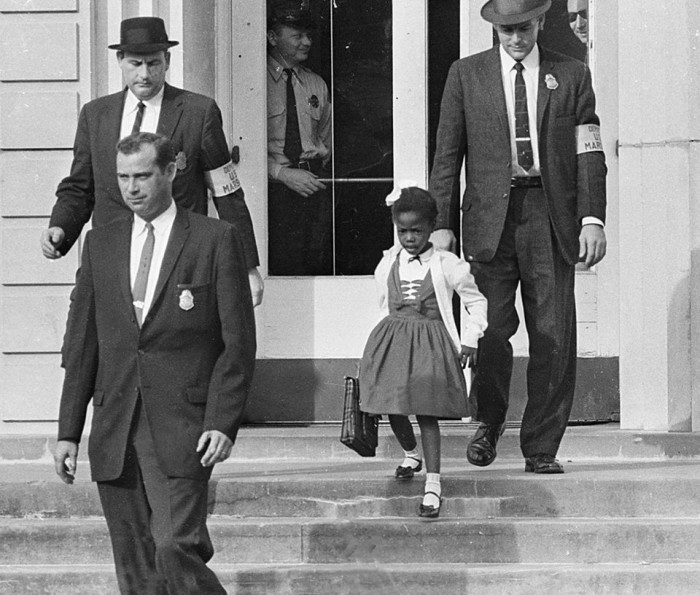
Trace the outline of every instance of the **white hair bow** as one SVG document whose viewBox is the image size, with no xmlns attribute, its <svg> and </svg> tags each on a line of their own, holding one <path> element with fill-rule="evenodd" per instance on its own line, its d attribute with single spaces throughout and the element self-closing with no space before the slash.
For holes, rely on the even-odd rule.
<svg viewBox="0 0 700 595">
<path fill-rule="evenodd" d="M 410 180 L 400 180 L 389 195 L 386 196 L 385 202 L 387 206 L 391 206 L 400 198 L 401 192 L 404 188 L 414 187 L 418 186 L 417 182 Z"/>
</svg>

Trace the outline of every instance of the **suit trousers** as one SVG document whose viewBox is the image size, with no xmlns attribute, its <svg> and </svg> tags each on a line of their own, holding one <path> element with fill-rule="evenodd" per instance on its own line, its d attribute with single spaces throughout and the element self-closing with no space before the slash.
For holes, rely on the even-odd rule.
<svg viewBox="0 0 700 595">
<path fill-rule="evenodd" d="M 226 592 L 213 572 L 205 565 L 214 552 L 206 525 L 208 481 L 168 477 L 160 470 L 145 412 L 139 399 L 135 413 L 122 475 L 116 481 L 98 482 L 98 488 L 111 539 L 119 587 L 121 595 L 225 595 Z"/>
<path fill-rule="evenodd" d="M 546 198 L 541 188 L 512 188 L 503 232 L 494 258 L 489 263 L 472 263 L 472 272 L 478 287 L 488 300 L 488 327 L 479 343 L 478 365 L 474 385 L 477 407 L 476 420 L 496 425 L 506 420 L 513 363 L 513 352 L 510 340 L 520 324 L 515 306 L 516 290 L 520 286 L 529 344 L 529 359 L 527 369 L 527 403 L 523 416 L 520 436 L 521 450 L 525 457 L 541 454 L 556 455 L 567 424 L 573 401 L 576 371 L 576 320 L 574 290 L 575 268 L 564 260 L 551 227 Z"/>
<path fill-rule="evenodd" d="M 268 188 L 268 270 L 270 275 L 293 276 L 333 275 L 332 213 L 331 194 L 328 189 L 319 191 L 306 198 L 278 182 L 270 181 Z"/>
</svg>

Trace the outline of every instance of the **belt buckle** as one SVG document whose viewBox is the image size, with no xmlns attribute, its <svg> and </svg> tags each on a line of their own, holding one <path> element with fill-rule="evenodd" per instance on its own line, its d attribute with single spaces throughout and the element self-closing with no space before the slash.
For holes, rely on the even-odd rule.
<svg viewBox="0 0 700 595">
<path fill-rule="evenodd" d="M 538 176 L 527 176 L 517 177 L 518 176 L 511 178 L 511 188 L 524 188 L 541 187 L 541 178 Z"/>
<path fill-rule="evenodd" d="M 298 164 L 298 169 L 306 170 L 307 171 L 311 171 L 311 167 L 309 162 L 307 161 L 300 161 Z"/>
</svg>

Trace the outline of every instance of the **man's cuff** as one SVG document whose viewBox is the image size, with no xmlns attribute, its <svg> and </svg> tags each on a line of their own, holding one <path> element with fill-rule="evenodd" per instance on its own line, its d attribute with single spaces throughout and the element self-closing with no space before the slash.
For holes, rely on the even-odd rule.
<svg viewBox="0 0 700 595">
<path fill-rule="evenodd" d="M 277 163 L 271 163 L 268 167 L 268 174 L 270 178 L 275 180 L 279 180 L 279 174 L 283 166 Z"/>
<path fill-rule="evenodd" d="M 582 218 L 582 226 L 593 224 L 601 226 L 603 228 L 605 227 L 604 222 L 599 219 L 596 217 L 591 216 L 587 216 Z"/>
</svg>

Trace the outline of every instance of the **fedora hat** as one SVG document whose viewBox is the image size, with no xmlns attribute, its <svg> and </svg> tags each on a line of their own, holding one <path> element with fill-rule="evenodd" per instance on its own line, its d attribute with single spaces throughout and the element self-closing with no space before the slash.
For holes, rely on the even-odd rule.
<svg viewBox="0 0 700 595">
<path fill-rule="evenodd" d="M 551 6 L 551 0 L 490 0 L 481 8 L 481 16 L 487 21 L 497 25 L 513 25 L 531 20 L 544 14 Z"/>
<path fill-rule="evenodd" d="M 180 42 L 169 40 L 165 28 L 164 22 L 161 18 L 155 17 L 136 17 L 123 20 L 121 23 L 120 36 L 120 43 L 107 46 L 112 49 L 131 52 L 139 54 L 145 54 L 167 49 L 178 44 Z"/>
<path fill-rule="evenodd" d="M 300 29 L 315 29 L 317 26 L 312 14 L 306 6 L 306 1 L 292 0 L 285 0 L 276 4 L 269 12 L 267 22 L 268 29 L 274 28 L 275 26 L 282 25 Z"/>
</svg>

